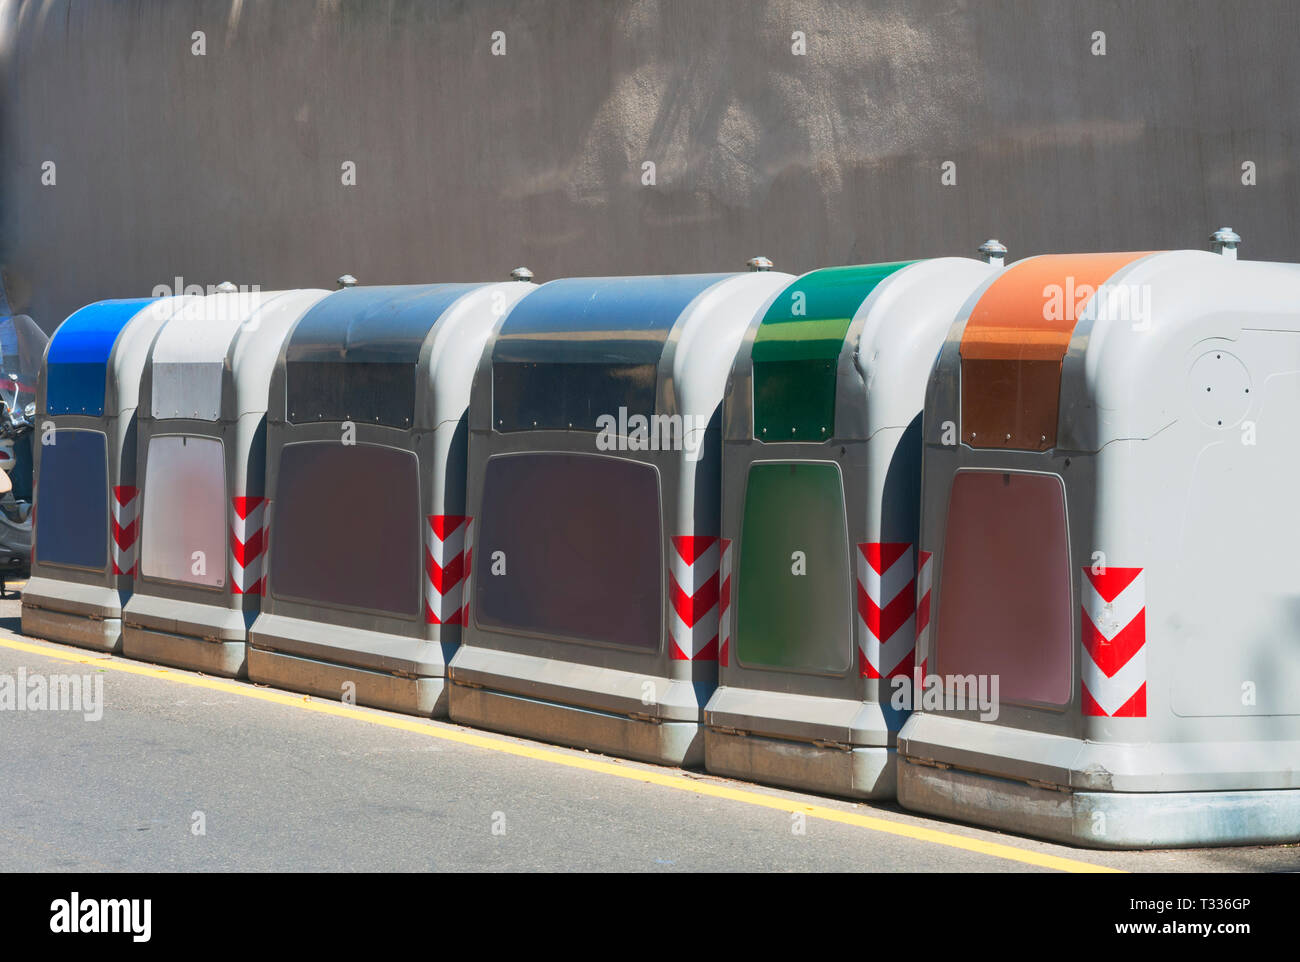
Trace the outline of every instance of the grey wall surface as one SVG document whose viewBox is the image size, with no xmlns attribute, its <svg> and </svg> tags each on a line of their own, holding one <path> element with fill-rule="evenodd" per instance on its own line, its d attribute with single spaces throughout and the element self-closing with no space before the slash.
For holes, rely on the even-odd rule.
<svg viewBox="0 0 1300 962">
<path fill-rule="evenodd" d="M 524 263 L 542 279 L 581 274 L 711 271 L 736 268 L 759 252 L 791 272 L 835 264 L 971 252 L 985 237 L 999 236 L 1017 256 L 1048 251 L 1201 247 L 1212 228 L 1228 223 L 1244 235 L 1243 257 L 1299 260 L 1300 5 L 1284 0 L 1102 2 L 1098 0 L 846 2 L 834 0 L 318 0 L 0 0 L 0 260 L 13 302 L 49 330 L 85 301 L 148 294 L 159 284 L 232 282 L 263 287 L 326 286 L 346 270 L 368 284 L 493 279 Z M 956 163 L 957 185 L 940 184 L 943 162 Z M 656 163 L 656 185 L 641 184 L 642 162 Z M 356 186 L 341 184 L 343 162 L 356 163 Z M 1106 56 L 1090 53 L 1096 30 L 1106 32 Z M 206 55 L 192 54 L 193 31 L 206 32 Z M 506 55 L 492 55 L 493 31 L 505 32 Z M 794 31 L 806 34 L 806 56 L 791 53 Z M 54 161 L 56 184 L 41 185 L 43 162 Z M 1242 166 L 1254 162 L 1258 184 L 1242 185 Z"/>
</svg>

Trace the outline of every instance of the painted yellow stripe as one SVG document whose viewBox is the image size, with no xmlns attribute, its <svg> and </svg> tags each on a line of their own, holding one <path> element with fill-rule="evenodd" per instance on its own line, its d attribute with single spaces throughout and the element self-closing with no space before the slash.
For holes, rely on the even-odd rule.
<svg viewBox="0 0 1300 962">
<path fill-rule="evenodd" d="M 693 793 L 806 816 L 1035 866 L 1071 872 L 1119 872 L 1109 867 L 884 819 L 665 773 L 617 764 L 459 729 L 427 720 L 390 715 L 300 695 L 101 656 L 81 654 L 60 648 L 0 636 L 0 646 L 40 656 L 222 692 L 335 717 L 343 717 L 474 747 Z"/>
</svg>

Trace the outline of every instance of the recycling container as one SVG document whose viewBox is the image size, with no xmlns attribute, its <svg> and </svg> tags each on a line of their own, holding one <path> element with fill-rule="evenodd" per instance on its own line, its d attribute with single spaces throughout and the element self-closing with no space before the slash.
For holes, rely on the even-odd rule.
<svg viewBox="0 0 1300 962">
<path fill-rule="evenodd" d="M 1022 260 L 988 281 L 955 318 L 930 381 L 925 408 L 921 542 L 933 568 L 929 592 L 921 598 L 931 618 L 918 639 L 917 711 L 899 733 L 899 801 L 907 808 L 1086 846 L 1128 848 L 1296 841 L 1300 832 L 1300 516 L 1293 508 L 1300 451 L 1293 438 L 1300 413 L 1300 265 L 1246 262 L 1201 251 L 1039 256 Z"/>
<path fill-rule="evenodd" d="M 758 270 L 739 274 L 564 279 L 550 282 L 512 309 L 483 355 L 470 406 L 469 512 L 475 517 L 473 595 L 464 643 L 451 662 L 451 717 L 460 722 L 654 762 L 697 765 L 703 758 L 701 710 L 716 682 L 718 624 L 720 407 L 730 366 L 749 322 L 791 277 Z"/>
<path fill-rule="evenodd" d="M 22 625 L 24 634 L 105 651 L 120 651 L 122 603 L 130 596 L 137 560 L 139 495 L 136 468 L 136 408 L 141 374 L 154 336 L 165 321 L 193 298 L 185 295 L 167 298 L 100 301 L 84 307 L 65 320 L 52 337 L 38 383 L 37 416 L 34 435 L 35 489 L 32 575 L 22 595 Z"/>
<path fill-rule="evenodd" d="M 912 676 L 918 551 L 922 406 L 930 369 L 959 307 L 998 268 L 975 259 L 946 259 L 829 268 L 804 275 L 787 286 L 750 328 L 735 362 L 723 412 L 721 632 L 718 687 L 705 708 L 706 768 L 720 774 L 840 795 L 877 798 L 895 795 L 895 737 L 907 712 L 894 704 L 893 693 Z"/>
<path fill-rule="evenodd" d="M 131 598 L 123 608 L 123 652 L 130 656 L 237 678 L 245 671 L 247 630 L 259 609 L 264 551 L 266 414 L 270 379 L 283 340 L 296 321 L 328 292 L 321 290 L 217 293 L 192 300 L 167 321 L 154 341 L 141 380 L 137 436 L 137 465 L 141 500 L 138 564 Z"/>
<path fill-rule="evenodd" d="M 348 288 L 325 297 L 303 316 L 283 345 L 271 381 L 267 445 L 268 541 L 260 612 L 249 633 L 248 678 L 325 697 L 423 715 L 446 714 L 445 665 L 461 639 L 463 583 L 469 573 L 469 523 L 465 507 L 466 409 L 479 355 L 492 329 L 513 303 L 534 289 L 533 284 L 516 282 Z"/>
</svg>

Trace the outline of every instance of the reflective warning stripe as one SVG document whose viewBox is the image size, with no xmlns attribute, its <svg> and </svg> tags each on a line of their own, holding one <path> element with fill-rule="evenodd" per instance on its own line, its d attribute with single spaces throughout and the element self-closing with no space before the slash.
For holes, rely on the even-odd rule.
<svg viewBox="0 0 1300 962">
<path fill-rule="evenodd" d="M 720 543 L 717 536 L 676 536 L 671 538 L 672 549 L 669 553 L 669 592 L 671 607 L 669 622 L 670 655 L 673 660 L 716 660 L 718 655 Z"/>
<path fill-rule="evenodd" d="M 916 643 L 915 650 L 925 652 L 925 657 L 922 662 L 923 671 L 928 660 L 931 617 L 931 593 L 933 577 L 932 552 L 921 550 L 916 583 L 917 606 L 916 611 Z"/>
<path fill-rule="evenodd" d="M 233 511 L 230 536 L 230 586 L 232 594 L 263 594 L 265 587 L 264 560 L 266 545 L 265 523 L 267 507 L 266 499 L 262 497 L 236 496 L 231 498 Z"/>
<path fill-rule="evenodd" d="M 136 552 L 139 530 L 138 510 L 139 506 L 139 488 L 132 486 L 114 486 L 112 490 L 112 574 L 117 575 L 136 575 Z"/>
<path fill-rule="evenodd" d="M 472 553 L 472 518 L 465 516 L 443 515 L 429 515 L 427 519 L 425 534 L 425 623 L 445 625 L 462 625 L 467 623 L 469 602 L 466 588 L 470 572 Z"/>
<path fill-rule="evenodd" d="M 1097 574 L 1085 566 L 1082 588 L 1082 699 L 1084 716 L 1146 717 L 1146 679 L 1145 636 L 1146 618 L 1144 569 L 1107 567 L 1104 573 Z"/>
<path fill-rule="evenodd" d="M 860 675 L 869 678 L 891 677 L 912 674 L 916 636 L 916 574 L 914 547 L 909 543 L 869 543 L 858 543 L 857 568 L 857 602 Z"/>
<path fill-rule="evenodd" d="M 719 602 L 719 662 L 724 667 L 729 666 L 729 650 L 731 637 L 730 624 L 731 620 L 732 568 L 731 539 L 721 539 Z"/>
</svg>

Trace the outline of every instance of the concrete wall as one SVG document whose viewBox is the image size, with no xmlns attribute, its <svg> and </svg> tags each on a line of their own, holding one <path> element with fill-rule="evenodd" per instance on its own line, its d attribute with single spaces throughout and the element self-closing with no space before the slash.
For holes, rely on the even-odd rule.
<svg viewBox="0 0 1300 962">
<path fill-rule="evenodd" d="M 542 279 L 571 275 L 736 269 L 758 252 L 793 272 L 824 265 L 969 252 L 986 237 L 999 236 L 1016 256 L 1045 251 L 1203 246 L 1211 229 L 1227 223 L 1244 235 L 1243 257 L 1299 260 L 1300 5 L 1281 0 L 1102 2 L 1095 0 L 848 2 L 844 0 L 276 0 L 0 0 L 0 255 L 12 300 L 50 330 L 75 307 L 98 297 L 144 295 L 179 276 L 189 283 L 328 286 L 347 270 L 367 284 L 497 278 L 525 263 Z M 940 184 L 942 162 L 956 162 L 957 186 Z M 1106 56 L 1091 55 L 1093 31 L 1106 31 Z M 341 184 L 343 162 L 356 162 L 357 186 Z M 657 164 L 657 184 L 641 185 L 642 162 Z M 492 31 L 505 31 L 506 56 L 492 55 Z M 1241 184 L 1243 162 L 1256 163 L 1258 185 Z M 193 31 L 206 32 L 206 56 L 192 55 Z M 42 186 L 42 162 L 55 161 L 56 185 Z M 792 54 L 792 32 L 805 32 L 807 55 Z"/>
</svg>

